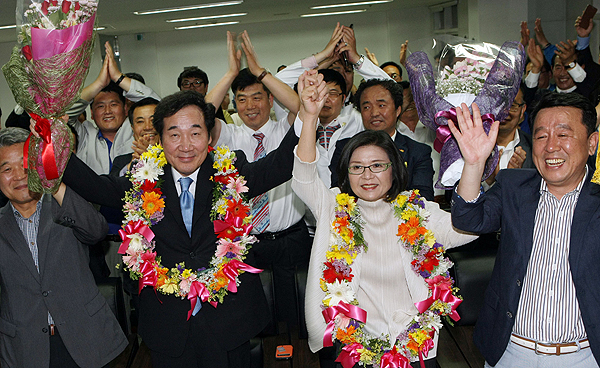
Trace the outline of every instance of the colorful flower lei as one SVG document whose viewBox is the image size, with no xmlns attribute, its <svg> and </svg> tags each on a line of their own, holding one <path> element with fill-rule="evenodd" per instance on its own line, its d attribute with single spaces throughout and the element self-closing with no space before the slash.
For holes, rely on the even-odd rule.
<svg viewBox="0 0 600 368">
<path fill-rule="evenodd" d="M 353 277 L 352 264 L 359 253 L 368 251 L 362 233 L 364 222 L 361 217 L 355 198 L 344 193 L 336 195 L 335 219 L 332 223 L 332 242 L 327 253 L 320 285 L 325 294 L 323 301 L 323 313 L 327 326 L 324 338 L 324 346 L 331 346 L 334 340 L 338 340 L 342 345 L 342 351 L 336 361 L 341 362 L 344 368 L 353 367 L 356 363 L 378 367 L 410 367 L 410 361 L 418 357 L 422 361 L 434 344 L 433 339 L 435 331 L 442 328 L 440 316 L 449 316 L 455 321 L 460 318 L 455 310 L 462 300 L 458 293 L 458 288 L 452 286 L 454 282 L 447 271 L 452 265 L 451 261 L 444 257 L 444 246 L 436 242 L 434 234 L 425 227 L 429 214 L 425 209 L 424 201 L 419 195 L 418 190 L 402 192 L 392 203 L 395 217 L 400 221 L 397 235 L 404 248 L 412 254 L 413 258 L 411 263 L 413 271 L 423 277 L 429 286 L 429 297 L 425 300 L 415 304 L 419 312 L 412 320 L 404 331 L 397 336 L 394 344 L 390 344 L 388 336 L 375 337 L 365 332 L 366 312 L 358 307 L 358 302 L 350 285 Z"/>
<path fill-rule="evenodd" d="M 190 299 L 191 304 L 188 319 L 200 309 L 198 301 L 209 302 L 215 307 L 222 302 L 229 291 L 236 292 L 240 282 L 238 276 L 245 271 L 255 273 L 262 271 L 243 263 L 252 243 L 257 241 L 255 237 L 249 234 L 251 229 L 250 203 L 243 193 L 247 192 L 246 182 L 234 166 L 236 158 L 235 153 L 225 146 L 209 150 L 213 159 L 213 167 L 217 170 L 211 179 L 214 183 L 211 217 L 218 238 L 216 250 L 208 269 L 193 270 L 185 268 L 184 262 L 179 263 L 170 269 L 163 266 L 155 251 L 154 233 L 149 229 L 163 218 L 164 206 L 164 196 L 160 188 L 162 179 L 157 179 L 164 173 L 163 168 L 166 162 L 163 150 L 160 144 L 149 148 L 133 166 L 129 175 L 132 187 L 125 195 L 123 230 L 119 231 L 123 242 L 118 252 L 123 255 L 123 261 L 133 279 L 139 279 L 140 292 L 144 286 L 151 286 L 162 293 Z"/>
</svg>

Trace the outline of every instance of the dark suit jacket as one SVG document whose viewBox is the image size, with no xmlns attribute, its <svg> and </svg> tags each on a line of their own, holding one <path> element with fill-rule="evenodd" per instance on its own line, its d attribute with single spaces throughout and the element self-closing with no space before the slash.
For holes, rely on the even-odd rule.
<svg viewBox="0 0 600 368">
<path fill-rule="evenodd" d="M 490 366 L 496 365 L 504 352 L 509 341 L 518 307 L 523 282 L 532 250 L 535 214 L 540 196 L 539 192 L 541 177 L 534 169 L 513 169 L 501 171 L 498 175 L 496 184 L 473 204 L 467 203 L 454 192 L 452 203 L 452 222 L 456 228 L 470 232 L 488 233 L 501 227 L 500 244 L 491 280 L 484 296 L 485 300 L 477 322 L 474 334 L 474 341 Z M 590 183 L 592 172 L 588 172 L 588 177 L 579 196 L 572 223 L 569 262 L 583 321 L 592 351 L 597 361 L 600 361 L 600 315 L 597 310 L 600 293 L 594 275 L 600 255 L 600 186 Z"/>
<path fill-rule="evenodd" d="M 162 264 L 169 268 L 183 261 L 188 269 L 209 268 L 210 261 L 216 250 L 216 236 L 212 222 L 209 217 L 211 209 L 213 184 L 209 179 L 215 173 L 209 155 L 200 168 L 197 178 L 191 240 L 188 235 L 182 218 L 179 200 L 172 174 L 170 164 L 164 167 L 162 192 L 166 196 L 164 218 L 151 228 L 155 234 L 156 252 L 162 259 Z M 236 293 L 230 293 L 216 309 L 205 302 L 196 318 L 203 318 L 210 328 L 207 332 L 226 350 L 231 350 L 258 334 L 268 322 L 268 308 L 258 274 L 245 273 L 240 276 L 241 285 Z M 184 351 L 191 322 L 186 320 L 190 302 L 170 295 L 166 297 L 150 288 L 145 288 L 140 294 L 139 332 L 149 349 L 177 357 Z M 291 128 L 279 148 L 260 160 L 249 164 L 242 151 L 236 151 L 237 159 L 235 166 L 246 179 L 250 198 L 261 194 L 290 179 L 293 165 L 293 149 L 299 140 Z M 130 181 L 125 177 L 98 176 L 73 154 L 63 176 L 64 183 L 69 183 L 88 200 L 103 205 L 122 208 L 124 192 L 130 188 Z M 252 251 L 245 261 L 254 266 Z"/>
<path fill-rule="evenodd" d="M 432 164 L 431 153 L 431 148 L 427 145 L 415 141 L 396 131 L 396 136 L 394 142 L 398 148 L 407 168 L 409 177 L 406 189 L 418 189 L 421 195 L 430 201 L 434 201 L 433 178 L 434 172 Z M 329 167 L 331 174 L 331 187 L 338 187 L 338 179 L 337 168 L 341 157 L 342 151 L 351 138 L 347 138 L 337 142 L 335 150 Z"/>
<path fill-rule="evenodd" d="M 526 133 L 519 128 L 518 130 L 520 141 L 517 147 L 521 147 L 526 153 L 526 158 L 523 164 L 522 168 L 535 168 L 532 157 L 532 137 L 530 134 Z"/>
<path fill-rule="evenodd" d="M 36 268 L 31 252 L 16 221 L 10 205 L 6 205 L 0 212 L 0 284 L 1 288 L 0 309 L 0 358 L 2 367 L 35 368 L 48 366 L 50 354 L 48 327 L 48 311 L 51 315 L 73 360 L 81 367 L 99 367 L 111 362 L 127 345 L 127 341 L 116 319 L 96 285 L 88 264 L 89 259 L 88 250 L 82 243 L 92 244 L 104 238 L 107 231 L 106 220 L 88 203 L 67 187 L 62 207 L 48 194 L 43 199 L 37 237 L 39 272 Z"/>
</svg>

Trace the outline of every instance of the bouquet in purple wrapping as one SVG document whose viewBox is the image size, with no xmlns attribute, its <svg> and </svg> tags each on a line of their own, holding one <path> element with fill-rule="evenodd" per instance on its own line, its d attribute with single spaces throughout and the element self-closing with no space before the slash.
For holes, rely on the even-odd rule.
<svg viewBox="0 0 600 368">
<path fill-rule="evenodd" d="M 16 16 L 17 20 L 17 37 L 18 45 L 13 49 L 9 62 L 2 69 L 16 102 L 24 108 L 36 122 L 35 129 L 39 134 L 39 139 L 31 135 L 25 144 L 24 163 L 28 169 L 28 182 L 30 190 L 38 192 L 54 192 L 57 188 L 70 155 L 73 142 L 72 134 L 62 117 L 71 105 L 77 100 L 88 72 L 94 43 L 94 25 L 98 0 L 17 0 Z"/>
<path fill-rule="evenodd" d="M 510 107 L 518 91 L 525 63 L 525 51 L 519 42 L 505 42 L 501 48 L 491 44 L 471 44 L 447 45 L 441 56 L 437 80 L 434 80 L 433 70 L 427 55 L 423 52 L 412 53 L 407 59 L 406 66 L 413 95 L 421 122 L 436 133 L 435 149 L 441 153 L 439 178 L 436 187 L 442 189 L 451 189 L 460 177 L 464 163 L 457 142 L 453 137 L 448 126 L 450 120 L 456 122 L 456 107 L 465 102 L 471 110 L 471 104 L 475 102 L 481 111 L 484 129 L 488 132 L 493 122 L 503 120 L 507 115 Z M 499 153 L 496 147 L 486 163 L 483 181 L 493 172 L 498 162 Z"/>
</svg>

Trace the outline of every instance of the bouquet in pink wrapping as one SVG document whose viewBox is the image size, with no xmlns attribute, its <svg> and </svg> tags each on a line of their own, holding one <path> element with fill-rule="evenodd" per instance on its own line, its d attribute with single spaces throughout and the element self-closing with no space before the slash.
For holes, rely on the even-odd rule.
<svg viewBox="0 0 600 368">
<path fill-rule="evenodd" d="M 24 108 L 36 122 L 35 129 L 39 134 L 39 139 L 31 135 L 25 145 L 24 161 L 29 173 L 28 177 L 30 190 L 38 192 L 54 192 L 57 188 L 70 155 L 73 142 L 73 137 L 65 121 L 61 118 L 72 104 L 77 100 L 88 72 L 94 43 L 94 25 L 98 0 L 17 0 L 17 37 L 18 45 L 13 49 L 9 62 L 2 69 L 16 102 Z"/>
</svg>

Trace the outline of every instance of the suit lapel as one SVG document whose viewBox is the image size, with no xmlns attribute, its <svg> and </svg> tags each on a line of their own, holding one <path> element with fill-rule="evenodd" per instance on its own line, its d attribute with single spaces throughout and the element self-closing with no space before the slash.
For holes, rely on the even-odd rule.
<svg viewBox="0 0 600 368">
<path fill-rule="evenodd" d="M 394 142 L 400 153 L 403 160 L 406 162 L 406 153 L 408 146 L 407 148 L 406 140 L 402 134 L 400 132 L 396 131 L 396 136 Z"/>
<path fill-rule="evenodd" d="M 180 205 L 179 198 L 175 185 L 170 165 L 166 165 L 164 171 L 163 177 L 164 181 L 162 186 L 163 192 L 165 196 L 165 211 L 168 211 L 170 213 L 181 230 L 187 233 L 187 231 L 182 217 Z"/>
<path fill-rule="evenodd" d="M 46 269 L 45 264 L 46 259 L 50 246 L 49 241 L 52 237 L 51 230 L 51 226 L 49 226 L 53 221 L 51 210 L 52 206 L 52 197 L 49 195 L 44 195 L 42 199 L 42 204 L 38 229 L 37 240 L 36 238 L 38 249 L 38 255 L 39 273 L 43 275 L 44 270 Z"/>
<path fill-rule="evenodd" d="M 32 254 L 20 229 L 12 212 L 12 208 L 8 203 L 2 210 L 0 216 L 0 228 L 2 228 L 2 237 L 5 237 L 8 244 L 22 260 L 27 269 L 39 284 L 41 281 L 39 273 L 35 265 Z"/>
<path fill-rule="evenodd" d="M 523 184 L 522 188 L 516 188 L 514 189 L 523 195 L 520 196 L 519 215 L 517 218 L 524 219 L 521 223 L 521 233 L 525 235 L 521 238 L 524 240 L 524 244 L 520 247 L 515 248 L 521 251 L 522 268 L 520 269 L 526 270 L 531 255 L 533 243 L 533 237 L 535 221 L 535 216 L 540 196 L 539 189 L 541 182 L 541 176 L 536 175 L 534 179 L 528 181 Z"/>
<path fill-rule="evenodd" d="M 595 230 L 596 226 L 590 226 L 590 221 L 598 217 L 597 213 L 600 206 L 600 186 L 590 182 L 592 172 L 588 172 L 588 176 L 579 196 L 572 220 L 569 259 L 572 274 L 574 275 L 578 269 L 579 263 L 582 257 L 590 254 L 589 250 L 585 248 L 590 244 L 585 240 L 588 238 L 587 231 L 589 229 Z"/>
<path fill-rule="evenodd" d="M 208 155 L 202 164 L 198 173 L 194 198 L 195 199 L 193 216 L 192 229 L 197 228 L 200 226 L 199 222 L 205 211 L 210 211 L 211 202 L 214 185 L 210 178 L 214 175 L 215 171 L 213 168 L 213 161 L 211 155 Z M 202 231 L 192 231 L 192 236 L 193 244 L 198 244 L 199 237 L 203 236 Z"/>
</svg>

